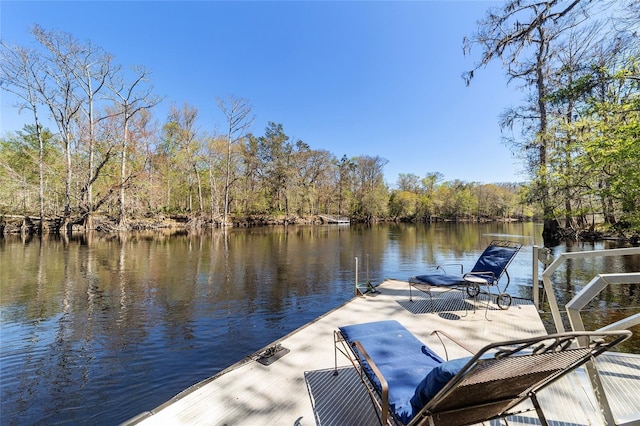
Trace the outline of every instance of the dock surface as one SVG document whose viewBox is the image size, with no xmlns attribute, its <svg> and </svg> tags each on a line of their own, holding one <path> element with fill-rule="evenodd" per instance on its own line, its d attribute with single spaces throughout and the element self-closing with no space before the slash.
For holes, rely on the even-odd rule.
<svg viewBox="0 0 640 426">
<path fill-rule="evenodd" d="M 336 309 L 286 336 L 277 342 L 290 351 L 269 365 L 263 365 L 253 358 L 234 365 L 215 376 L 191 387 L 158 408 L 132 419 L 128 424 L 151 425 L 295 425 L 300 426 L 323 425 L 377 425 L 379 421 L 367 393 L 348 360 L 340 353 L 337 358 L 340 374 L 334 375 L 334 356 L 333 333 L 339 326 L 391 319 L 397 320 L 423 342 L 444 358 L 453 359 L 470 355 L 465 350 L 445 340 L 445 345 L 431 332 L 441 329 L 476 352 L 488 343 L 548 334 L 536 310 L 530 301 L 515 299 L 509 310 L 501 310 L 493 303 L 481 297 L 478 301 L 458 299 L 457 307 L 445 302 L 431 306 L 428 297 L 413 290 L 413 301 L 409 300 L 408 282 L 387 279 L 377 286 L 377 293 L 355 298 Z M 543 411 L 552 425 L 604 425 L 585 375 L 578 372 L 569 375 L 543 391 L 539 396 Z M 601 365 L 611 371 L 610 376 L 624 376 L 624 388 L 605 382 L 605 388 L 619 391 L 619 395 L 640 395 L 640 355 L 622 353 L 619 361 L 615 354 L 605 354 Z M 626 420 L 640 415 L 639 397 L 618 402 L 616 395 L 611 402 L 614 414 Z M 509 418 L 509 424 L 539 424 L 534 411 Z"/>
</svg>

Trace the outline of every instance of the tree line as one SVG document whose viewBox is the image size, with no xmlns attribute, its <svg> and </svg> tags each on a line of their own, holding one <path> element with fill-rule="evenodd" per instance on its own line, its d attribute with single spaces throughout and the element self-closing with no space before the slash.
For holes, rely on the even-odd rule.
<svg viewBox="0 0 640 426">
<path fill-rule="evenodd" d="M 476 67 L 463 75 L 469 85 L 482 67 L 495 60 L 502 61 L 510 84 L 516 84 L 525 95 L 523 104 L 506 109 L 500 119 L 505 141 L 528 169 L 530 181 L 524 184 L 488 184 L 448 181 L 439 173 L 401 174 L 392 190 L 384 180 L 385 159 L 372 155 L 340 157 L 287 135 L 282 124 L 270 121 L 261 135 L 248 132 L 254 120 L 249 100 L 232 96 L 216 99 L 225 121 L 221 135 L 202 132 L 197 107 L 173 104 L 161 123 L 153 115 L 153 108 L 162 100 L 155 94 L 144 67 L 125 68 L 115 63 L 111 55 L 89 42 L 80 42 L 68 33 L 32 27 L 36 47 L 14 46 L 1 42 L 0 86 L 21 100 L 19 107 L 32 113 L 33 123 L 0 139 L 0 213 L 60 217 L 62 229 L 78 222 L 90 230 L 97 212 L 113 218 L 119 229 L 127 229 L 131 218 L 152 217 L 163 214 L 184 213 L 223 226 L 248 216 L 310 216 L 328 213 L 365 221 L 387 218 L 398 220 L 453 220 L 543 217 L 546 235 L 557 232 L 560 220 L 571 230 L 593 226 L 598 219 L 613 227 L 640 229 L 640 84 L 639 59 L 640 1 L 605 2 L 592 0 L 510 1 L 489 9 L 473 34 L 464 40 L 464 53 L 480 46 L 481 55 Z M 51 130 L 42 125 L 45 116 L 57 127 Z"/>
<path fill-rule="evenodd" d="M 179 213 L 194 215 L 222 226 L 231 225 L 232 219 L 258 215 L 311 216 L 321 214 L 347 216 L 355 220 L 370 221 L 382 218 L 411 219 L 461 218 L 489 212 L 471 206 L 468 196 L 453 206 L 448 203 L 452 193 L 468 194 L 473 184 L 441 182 L 442 176 L 432 181 L 427 193 L 407 182 L 418 177 L 400 176 L 398 190 L 391 191 L 384 179 L 385 159 L 375 156 L 340 157 L 287 135 L 282 124 L 269 122 L 262 135 L 248 133 L 253 120 L 249 100 L 232 96 L 216 99 L 225 119 L 223 135 L 202 133 L 197 108 L 187 103 L 171 106 L 165 121 L 158 125 L 151 110 L 162 100 L 153 94 L 148 72 L 142 66 L 127 70 L 114 63 L 112 56 L 90 43 L 81 43 L 68 33 L 47 30 L 36 26 L 32 30 L 38 48 L 2 45 L 2 86 L 22 100 L 20 107 L 33 113 L 33 123 L 0 139 L 0 206 L 2 213 L 62 218 L 61 228 L 78 223 L 91 230 L 96 213 L 106 214 L 116 222 L 118 229 L 128 229 L 129 219 Z M 45 114 L 57 126 L 54 131 L 41 125 Z M 513 199 L 502 211 L 514 212 Z M 407 200 L 416 196 L 416 204 L 410 207 Z M 510 190 L 494 187 L 491 193 Z"/>
<path fill-rule="evenodd" d="M 226 203 L 229 215 L 237 221 L 253 216 L 283 216 L 309 217 L 323 214 L 345 216 L 361 221 L 386 219 L 415 221 L 530 218 L 534 212 L 519 202 L 521 186 L 513 184 L 485 184 L 443 180 L 444 176 L 436 172 L 421 178 L 413 174 L 400 174 L 396 189 L 390 189 L 384 181 L 385 160 L 379 157 L 363 156 L 339 158 L 327 151 L 313 149 L 301 140 L 292 140 L 285 134 L 282 124 L 269 123 L 263 135 L 250 134 L 230 145 L 226 137 L 202 137 L 191 133 L 196 109 L 186 105 L 179 109 L 172 106 L 169 120 L 154 134 L 141 132 L 134 125 L 127 153 L 128 175 L 122 180 L 121 161 L 114 157 L 102 167 L 102 175 L 93 183 L 95 194 L 101 202 L 99 211 L 121 224 L 137 218 L 176 214 L 192 215 L 221 226 Z M 0 139 L 0 156 L 3 167 L 0 171 L 0 207 L 3 214 L 37 215 L 39 210 L 39 143 L 35 126 L 29 125 L 22 130 Z M 54 133 L 45 129 L 41 135 L 44 147 L 42 159 L 45 216 L 63 217 L 66 210 L 65 152 L 62 143 Z M 77 200 L 68 209 L 76 220 L 84 220 L 89 213 L 82 203 L 82 174 L 88 164 L 86 150 L 77 150 L 72 155 L 71 200 Z M 110 148 L 99 143 L 99 153 Z M 229 178 L 227 185 L 227 165 L 230 161 Z M 126 197 L 118 196 L 124 190 Z"/>
</svg>

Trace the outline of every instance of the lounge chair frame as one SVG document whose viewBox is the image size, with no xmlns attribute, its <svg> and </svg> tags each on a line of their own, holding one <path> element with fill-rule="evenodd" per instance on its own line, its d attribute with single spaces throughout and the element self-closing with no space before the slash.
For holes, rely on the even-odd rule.
<svg viewBox="0 0 640 426">
<path fill-rule="evenodd" d="M 562 377 L 631 336 L 630 330 L 594 332 L 570 332 L 489 344 L 476 353 L 466 364 L 412 419 L 406 426 L 425 425 L 463 426 L 505 417 L 527 411 L 535 411 L 542 425 L 549 425 L 537 398 L 539 392 Z M 376 364 L 382 361 L 372 359 L 359 341 L 348 342 L 339 329 L 334 334 L 335 371 L 337 375 L 337 352 L 347 357 L 359 375 L 380 415 L 381 424 L 392 425 L 403 424 L 389 408 L 389 388 L 387 382 Z M 363 362 L 369 365 L 380 384 L 380 389 L 373 385 L 373 377 L 368 377 Z M 516 406 L 527 399 L 531 401 L 534 408 L 516 411 L 512 411 Z"/>
<path fill-rule="evenodd" d="M 444 285 L 432 283 L 420 279 L 420 276 L 413 276 L 409 278 L 409 294 L 410 300 L 413 300 L 412 293 L 412 287 L 428 295 L 433 312 L 434 308 L 433 297 L 431 293 L 431 288 L 446 288 L 449 290 L 463 290 L 463 297 L 465 292 L 471 297 L 475 299 L 480 294 L 482 285 L 485 287 L 490 299 L 494 296 L 491 291 L 491 287 L 496 287 L 497 291 L 496 298 L 496 304 L 501 309 L 508 309 L 512 302 L 512 298 L 506 291 L 510 283 L 510 278 L 507 269 L 521 248 L 521 243 L 505 240 L 493 240 L 483 252 L 470 272 L 464 273 L 464 268 L 462 264 L 451 264 L 437 265 L 435 270 L 442 272 L 443 276 L 454 277 L 454 274 L 448 274 L 445 268 L 457 265 L 460 269 L 460 274 L 455 274 L 456 282 L 454 284 Z M 510 256 L 498 270 L 486 270 L 481 261 L 496 248 L 501 249 L 506 249 L 511 251 Z M 506 282 L 503 288 L 498 287 L 502 276 L 506 276 Z"/>
</svg>

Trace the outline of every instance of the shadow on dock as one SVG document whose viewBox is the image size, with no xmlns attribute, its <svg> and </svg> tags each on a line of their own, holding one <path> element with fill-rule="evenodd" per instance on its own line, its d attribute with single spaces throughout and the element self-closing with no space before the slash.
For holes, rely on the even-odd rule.
<svg viewBox="0 0 640 426">
<path fill-rule="evenodd" d="M 354 368 L 350 366 L 338 368 L 338 374 L 334 376 L 334 368 L 310 371 L 304 373 L 316 419 L 316 425 L 373 425 L 380 424 L 380 420 L 367 392 Z"/>
</svg>

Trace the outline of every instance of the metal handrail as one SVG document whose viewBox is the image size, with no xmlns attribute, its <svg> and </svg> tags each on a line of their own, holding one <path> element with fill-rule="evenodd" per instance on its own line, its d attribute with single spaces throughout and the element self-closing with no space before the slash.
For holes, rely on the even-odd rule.
<svg viewBox="0 0 640 426">
<path fill-rule="evenodd" d="M 571 326 L 574 331 L 584 331 L 585 329 L 580 312 L 583 308 L 605 288 L 610 285 L 629 284 L 635 284 L 640 283 L 640 272 L 635 273 L 601 274 L 597 275 L 594 279 L 577 294 L 573 298 L 566 306 L 567 312 Z M 601 328 L 598 331 L 627 329 L 636 325 L 640 324 L 640 312 Z"/>
<path fill-rule="evenodd" d="M 539 263 L 543 263 L 546 267 L 554 261 L 552 253 L 550 249 L 546 247 L 540 247 L 534 244 L 532 252 L 533 254 L 533 259 L 532 263 L 533 267 L 533 271 L 532 275 L 533 279 L 533 302 L 535 307 L 540 311 L 541 307 L 539 289 Z"/>
<path fill-rule="evenodd" d="M 581 310 L 605 288 L 609 285 L 640 283 L 640 272 L 633 273 L 599 274 L 593 279 L 567 303 L 566 307 L 571 327 L 575 331 L 584 331 L 584 325 L 580 314 Z M 551 284 L 551 275 L 568 259 L 619 256 L 640 254 L 640 247 L 636 248 L 628 248 L 577 252 L 563 253 L 548 266 L 542 274 L 544 291 L 547 295 L 551 312 L 557 332 L 561 333 L 565 331 L 556 297 Z M 586 364 L 586 370 L 603 415 L 607 424 L 616 424 L 610 405 L 607 398 L 597 370 L 591 361 Z M 627 329 L 640 323 L 640 314 L 635 314 L 599 329 L 598 331 Z M 534 246 L 534 300 L 537 306 L 538 298 L 536 297 L 538 292 L 537 273 L 537 260 L 545 261 L 537 257 L 542 253 Z"/>
<path fill-rule="evenodd" d="M 591 281 L 567 303 L 566 307 L 569 320 L 571 326 L 574 331 L 583 331 L 585 330 L 580 311 L 605 288 L 610 285 L 629 284 L 640 283 L 640 272 L 636 273 L 599 274 Z M 607 396 L 605 392 L 597 369 L 592 362 L 585 365 L 587 373 L 593 389 L 596 390 L 595 394 L 602 409 L 602 412 L 608 424 L 616 424 Z M 635 325 L 640 324 L 640 313 L 615 322 L 599 329 L 598 331 L 627 329 Z"/>
<path fill-rule="evenodd" d="M 631 255 L 640 254 L 640 247 L 633 248 L 627 248 L 603 250 L 572 252 L 563 253 L 550 264 L 544 271 L 542 275 L 543 284 L 543 288 L 548 298 L 550 308 L 555 326 L 558 333 L 566 332 L 561 317 L 559 307 L 552 287 L 551 276 L 559 267 L 563 263 L 568 259 L 603 257 Z M 537 283 L 534 282 L 534 294 L 537 290 Z"/>
</svg>

